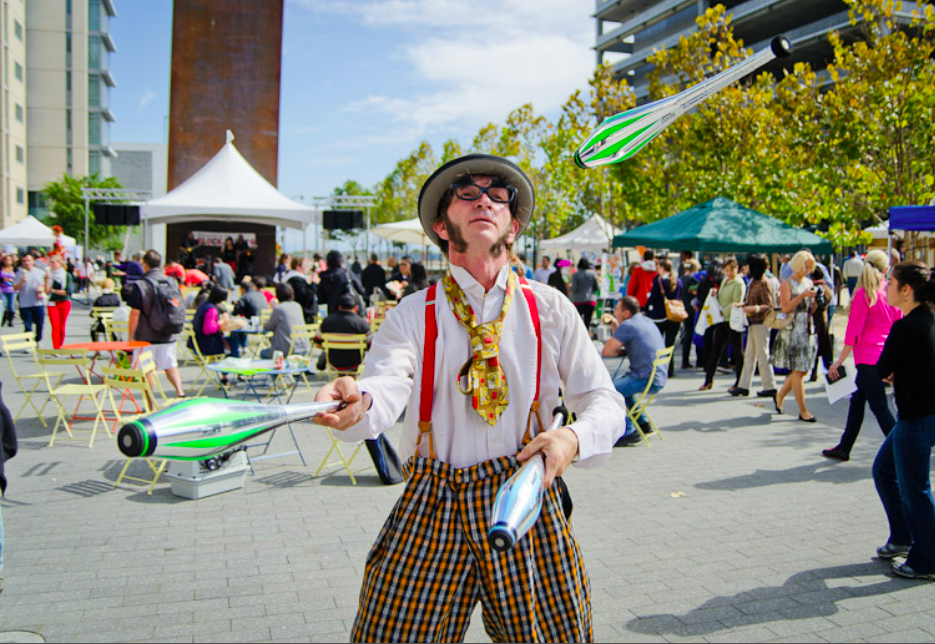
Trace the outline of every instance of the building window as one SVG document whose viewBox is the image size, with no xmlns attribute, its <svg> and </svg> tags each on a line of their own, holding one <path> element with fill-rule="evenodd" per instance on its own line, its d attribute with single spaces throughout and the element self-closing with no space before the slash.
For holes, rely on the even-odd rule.
<svg viewBox="0 0 935 644">
<path fill-rule="evenodd" d="M 88 138 L 89 144 L 96 145 L 101 145 L 101 116 L 98 114 L 90 114 L 88 120 Z"/>
<path fill-rule="evenodd" d="M 70 71 L 66 71 L 66 105 L 71 107 L 72 103 L 72 74 Z"/>
<path fill-rule="evenodd" d="M 66 149 L 66 156 L 67 174 L 71 175 L 73 168 L 73 152 L 70 147 Z"/>
<path fill-rule="evenodd" d="M 23 67 L 17 61 L 15 64 L 15 75 L 16 79 L 22 82 L 23 80 Z"/>
<path fill-rule="evenodd" d="M 22 105 L 16 103 L 15 108 L 15 117 L 18 122 L 23 123 L 24 121 L 24 109 Z"/>
<path fill-rule="evenodd" d="M 23 205 L 25 202 L 25 192 L 23 188 L 17 186 L 16 193 L 16 199 L 18 204 Z"/>
<path fill-rule="evenodd" d="M 18 21 L 14 19 L 14 33 L 17 39 L 21 41 L 23 40 L 23 27 Z"/>
<path fill-rule="evenodd" d="M 25 152 L 22 146 L 17 145 L 15 151 L 16 161 L 22 164 L 25 162 Z"/>
<path fill-rule="evenodd" d="M 99 174 L 101 169 L 101 160 L 99 151 L 90 151 L 88 156 L 89 168 L 89 175 Z"/>
<path fill-rule="evenodd" d="M 90 75 L 88 83 L 88 105 L 91 107 L 98 107 L 101 105 L 100 100 L 100 78 Z"/>
<path fill-rule="evenodd" d="M 88 40 L 88 63 L 89 69 L 96 70 L 101 68 L 101 43 L 99 37 L 90 37 Z"/>
<path fill-rule="evenodd" d="M 90 0 L 88 6 L 88 28 L 90 32 L 100 31 L 100 3 L 96 0 Z"/>
<path fill-rule="evenodd" d="M 37 191 L 28 191 L 28 214 L 41 219 L 42 218 L 49 213 L 48 205 L 45 193 Z"/>
<path fill-rule="evenodd" d="M 66 142 L 69 147 L 72 143 L 72 111 L 68 108 L 66 111 Z"/>
</svg>

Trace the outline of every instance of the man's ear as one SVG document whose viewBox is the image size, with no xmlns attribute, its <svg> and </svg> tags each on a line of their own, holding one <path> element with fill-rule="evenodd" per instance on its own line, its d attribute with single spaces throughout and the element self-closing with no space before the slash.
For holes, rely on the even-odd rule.
<svg viewBox="0 0 935 644">
<path fill-rule="evenodd" d="M 508 237 L 505 242 L 511 244 L 515 242 L 516 236 L 520 226 L 520 222 L 515 218 L 511 218 L 510 225 L 510 231 Z"/>
<path fill-rule="evenodd" d="M 432 225 L 433 229 L 443 241 L 450 241 L 449 235 L 447 231 L 446 225 L 443 219 L 440 218 L 435 220 Z"/>
</svg>

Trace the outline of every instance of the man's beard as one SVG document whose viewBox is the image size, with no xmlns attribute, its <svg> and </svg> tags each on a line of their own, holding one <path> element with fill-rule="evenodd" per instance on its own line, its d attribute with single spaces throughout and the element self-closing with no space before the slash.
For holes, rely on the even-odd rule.
<svg viewBox="0 0 935 644">
<path fill-rule="evenodd" d="M 449 236 L 449 244 L 451 249 L 460 254 L 466 253 L 469 245 L 464 237 L 462 230 L 446 215 L 443 219 Z M 508 245 L 507 241 L 510 235 L 509 229 L 503 232 L 499 238 L 488 250 L 488 252 L 492 258 L 499 258 L 506 250 Z"/>
</svg>

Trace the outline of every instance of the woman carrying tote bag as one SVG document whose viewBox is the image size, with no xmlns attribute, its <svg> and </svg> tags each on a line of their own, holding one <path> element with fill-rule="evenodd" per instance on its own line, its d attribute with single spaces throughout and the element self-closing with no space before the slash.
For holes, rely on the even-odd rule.
<svg viewBox="0 0 935 644">
<path fill-rule="evenodd" d="M 647 315 L 656 325 L 664 339 L 666 348 L 674 345 L 681 323 L 687 315 L 678 320 L 670 319 L 670 313 L 671 301 L 681 305 L 682 283 L 673 270 L 670 260 L 662 258 L 657 264 L 658 275 L 654 280 L 647 303 Z M 674 377 L 674 360 L 670 360 L 668 370 L 668 377 Z"/>
</svg>

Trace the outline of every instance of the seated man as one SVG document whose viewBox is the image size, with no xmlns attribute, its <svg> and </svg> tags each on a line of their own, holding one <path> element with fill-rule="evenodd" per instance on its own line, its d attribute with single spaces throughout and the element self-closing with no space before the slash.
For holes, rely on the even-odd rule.
<svg viewBox="0 0 935 644">
<path fill-rule="evenodd" d="M 244 276 L 240 286 L 241 297 L 234 305 L 233 314 L 247 319 L 259 318 L 260 311 L 268 308 L 266 298 L 256 290 L 255 286 L 250 276 Z M 239 357 L 247 342 L 247 334 L 239 330 L 235 330 L 230 333 L 228 341 L 231 351 L 231 356 Z"/>
<path fill-rule="evenodd" d="M 328 315 L 320 325 L 319 332 L 315 339 L 315 344 L 320 347 L 323 340 L 321 334 L 335 333 L 340 334 L 366 334 L 368 346 L 372 338 L 370 327 L 366 320 L 357 313 L 358 307 L 355 298 L 348 293 L 346 293 L 338 298 L 338 310 Z M 356 369 L 362 360 L 358 350 L 340 350 L 334 349 L 327 358 L 335 369 L 342 370 L 349 370 Z M 319 358 L 318 369 L 323 370 L 326 365 L 326 357 L 323 352 Z"/>
<path fill-rule="evenodd" d="M 606 342 L 601 354 L 604 357 L 615 357 L 625 353 L 629 358 L 630 371 L 614 381 L 615 388 L 625 398 L 628 408 L 632 408 L 635 396 L 645 390 L 653 370 L 653 364 L 658 350 L 665 348 L 664 340 L 656 324 L 640 313 L 639 301 L 634 296 L 626 296 L 619 301 L 614 312 L 615 319 L 610 323 L 614 334 Z M 615 446 L 634 445 L 642 439 L 628 416 L 625 434 L 617 439 Z M 655 393 L 663 388 L 667 380 L 667 369 L 657 369 L 650 392 Z M 639 422 L 644 433 L 651 433 L 652 429 L 644 415 L 640 417 Z"/>
<path fill-rule="evenodd" d="M 261 352 L 261 358 L 270 359 L 275 351 L 282 351 L 284 355 L 294 354 L 299 355 L 306 355 L 309 351 L 308 341 L 304 338 L 298 338 L 294 347 L 291 337 L 293 326 L 306 324 L 301 306 L 294 301 L 294 293 L 292 287 L 287 284 L 276 284 L 276 298 L 279 303 L 273 307 L 271 316 L 264 326 L 264 330 L 274 333 L 270 341 L 270 347 Z"/>
</svg>

